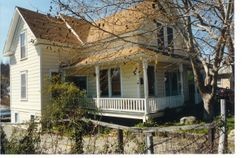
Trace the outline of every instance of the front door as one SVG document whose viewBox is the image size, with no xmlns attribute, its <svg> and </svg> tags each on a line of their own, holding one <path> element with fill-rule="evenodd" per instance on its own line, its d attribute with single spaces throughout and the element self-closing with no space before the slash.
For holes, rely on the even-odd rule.
<svg viewBox="0 0 250 158">
<path fill-rule="evenodd" d="M 149 96 L 155 96 L 155 79 L 154 66 L 148 66 L 147 72 L 148 78 L 148 84 Z"/>
</svg>

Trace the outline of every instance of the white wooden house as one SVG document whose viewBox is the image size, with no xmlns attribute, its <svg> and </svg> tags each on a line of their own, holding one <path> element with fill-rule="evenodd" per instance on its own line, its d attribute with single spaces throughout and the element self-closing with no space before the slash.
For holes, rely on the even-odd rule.
<svg viewBox="0 0 250 158">
<path fill-rule="evenodd" d="M 47 77 L 62 72 L 79 87 L 86 90 L 88 97 L 92 98 L 95 102 L 94 106 L 100 109 L 100 115 L 115 117 L 139 119 L 146 120 L 150 117 L 156 117 L 162 115 L 161 111 L 167 108 L 171 108 L 181 106 L 187 101 L 193 100 L 197 103 L 200 101 L 196 89 L 189 89 L 192 84 L 188 79 L 188 75 L 191 71 L 189 63 L 185 56 L 185 52 L 181 51 L 184 44 L 182 38 L 174 28 L 173 26 L 160 20 L 156 22 L 154 18 L 157 16 L 152 14 L 155 10 L 155 6 L 150 1 L 146 5 L 142 3 L 135 7 L 146 11 L 145 13 L 137 12 L 130 10 L 125 10 L 105 18 L 96 22 L 101 30 L 81 20 L 61 15 L 62 16 L 56 18 L 22 8 L 17 7 L 14 14 L 10 27 L 4 50 L 5 55 L 10 57 L 10 88 L 11 122 L 16 123 L 26 121 L 36 116 L 42 116 L 42 109 L 47 103 L 51 95 L 46 93 Z M 123 38 L 118 38 L 107 33 L 103 29 L 117 35 Z M 119 20 L 119 25 L 112 25 L 118 18 Z M 166 49 L 165 53 L 159 52 L 159 49 Z M 160 43 L 159 38 L 165 42 Z M 161 29 L 154 29 L 160 26 Z M 171 51 L 167 50 L 171 46 Z M 156 30 L 149 33 L 152 29 Z"/>
</svg>

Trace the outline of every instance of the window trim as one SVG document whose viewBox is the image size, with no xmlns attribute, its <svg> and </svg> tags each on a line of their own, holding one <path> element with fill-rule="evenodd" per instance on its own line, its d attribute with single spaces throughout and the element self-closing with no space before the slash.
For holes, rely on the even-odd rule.
<svg viewBox="0 0 250 158">
<path fill-rule="evenodd" d="M 113 68 L 109 68 L 110 77 L 109 75 L 110 79 L 110 86 L 109 84 L 110 88 L 111 91 L 108 93 L 110 93 L 110 97 L 121 97 L 122 96 L 122 92 L 121 91 L 122 91 L 121 87 L 122 89 L 121 82 L 121 68 L 119 67 L 111 67 Z M 120 73 L 119 79 L 120 77 L 119 81 L 120 79 L 119 83 L 120 82 L 120 95 L 115 95 L 113 94 L 113 90 L 112 83 L 113 85 L 111 74 L 111 70 L 113 69 L 119 69 L 119 75 Z"/>
<path fill-rule="evenodd" d="M 23 101 L 28 101 L 28 70 L 24 70 L 26 71 L 21 71 L 20 74 L 20 100 Z M 25 74 L 25 78 L 26 80 L 25 84 L 26 90 L 26 94 L 25 98 L 22 98 L 22 79 L 21 78 L 23 74 Z"/>
<path fill-rule="evenodd" d="M 174 39 L 175 39 L 174 34 L 175 36 L 175 31 L 173 27 L 169 25 L 165 25 L 167 26 L 164 26 L 164 46 L 166 50 L 167 48 L 167 52 L 170 53 L 174 53 L 175 44 L 175 40 Z M 169 43 L 168 38 L 168 28 L 171 28 L 173 32 L 173 39 L 172 38 L 173 42 L 172 45 L 173 45 L 172 49 L 174 50 L 170 51 L 168 50 L 169 46 L 169 45 L 168 41 Z"/>
<path fill-rule="evenodd" d="M 159 48 L 158 39 L 158 28 L 157 24 L 161 24 L 161 25 L 163 28 L 163 41 L 164 39 L 163 44 L 163 50 L 162 50 L 164 53 L 174 53 L 175 43 L 175 30 L 172 25 L 168 25 L 162 22 L 158 21 L 155 22 L 155 23 L 157 30 L 156 37 L 157 35 L 157 49 L 160 50 Z M 168 35 L 167 30 L 168 26 L 170 28 L 172 28 L 173 32 L 173 50 L 170 52 L 168 50 Z"/>
<path fill-rule="evenodd" d="M 114 97 L 116 98 L 121 97 L 123 96 L 122 87 L 122 76 L 121 67 L 119 66 L 116 67 L 116 66 L 112 67 L 111 67 L 100 70 L 100 71 L 105 70 L 107 70 L 108 82 L 108 96 L 106 97 L 110 98 L 114 98 Z M 113 95 L 112 88 L 112 82 L 111 73 L 111 69 L 119 69 L 120 73 L 120 95 Z M 101 86 L 101 82 L 100 80 L 100 84 Z M 102 96 L 105 97 L 107 96 Z"/>
<path fill-rule="evenodd" d="M 20 32 L 19 37 L 20 51 L 20 61 L 26 60 L 28 57 L 27 42 L 27 34 L 26 30 L 24 30 Z M 21 53 L 22 55 L 21 50 L 21 34 L 24 34 L 25 40 L 24 39 L 25 53 L 25 57 L 22 58 L 22 57 Z"/>
</svg>

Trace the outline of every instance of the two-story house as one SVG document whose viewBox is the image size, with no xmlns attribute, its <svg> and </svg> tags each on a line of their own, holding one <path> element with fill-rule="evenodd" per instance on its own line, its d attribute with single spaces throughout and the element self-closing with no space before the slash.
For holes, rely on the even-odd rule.
<svg viewBox="0 0 250 158">
<path fill-rule="evenodd" d="M 17 123 L 26 121 L 36 116 L 41 116 L 43 107 L 47 104 L 52 94 L 46 93 L 46 87 L 48 83 L 47 77 L 61 73 L 77 85 L 81 89 L 85 89 L 88 97 L 93 98 L 95 104 L 90 106 L 101 109 L 100 115 L 124 118 L 140 119 L 145 121 L 150 117 L 156 117 L 160 116 L 165 108 L 172 108 L 184 105 L 184 101 L 195 100 L 199 102 L 197 92 L 190 92 L 189 88 L 191 83 L 188 79 L 191 71 L 189 63 L 183 50 L 183 40 L 181 36 L 174 28 L 172 24 L 158 13 L 156 4 L 146 1 L 137 5 L 91 23 L 84 20 L 62 15 L 58 17 L 53 17 L 25 9 L 17 7 L 14 14 L 10 27 L 4 50 L 5 55 L 10 57 L 10 88 L 11 122 Z"/>
</svg>

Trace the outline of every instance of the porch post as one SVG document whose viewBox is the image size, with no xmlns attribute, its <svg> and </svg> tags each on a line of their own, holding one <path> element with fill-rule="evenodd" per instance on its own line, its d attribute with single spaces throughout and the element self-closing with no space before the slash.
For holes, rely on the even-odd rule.
<svg viewBox="0 0 250 158">
<path fill-rule="evenodd" d="M 179 67 L 180 76 L 181 88 L 181 93 L 183 100 L 184 103 L 184 88 L 183 75 L 183 64 L 180 64 Z"/>
<path fill-rule="evenodd" d="M 100 70 L 99 65 L 96 65 L 95 67 L 96 81 L 96 87 L 97 99 L 96 97 L 97 101 L 96 99 L 97 106 L 99 109 L 99 105 L 100 91 Z"/>
<path fill-rule="evenodd" d="M 111 80 L 111 76 L 112 78 L 111 73 L 111 69 L 108 69 L 108 91 L 109 97 L 112 97 L 112 88 L 111 85 L 112 87 L 111 83 L 112 85 Z"/>
<path fill-rule="evenodd" d="M 146 115 L 147 115 L 149 111 L 148 102 L 148 77 L 147 72 L 148 64 L 146 60 L 145 59 L 142 61 L 143 67 L 143 79 L 144 91 L 145 105 L 145 121 L 146 119 Z"/>
</svg>

